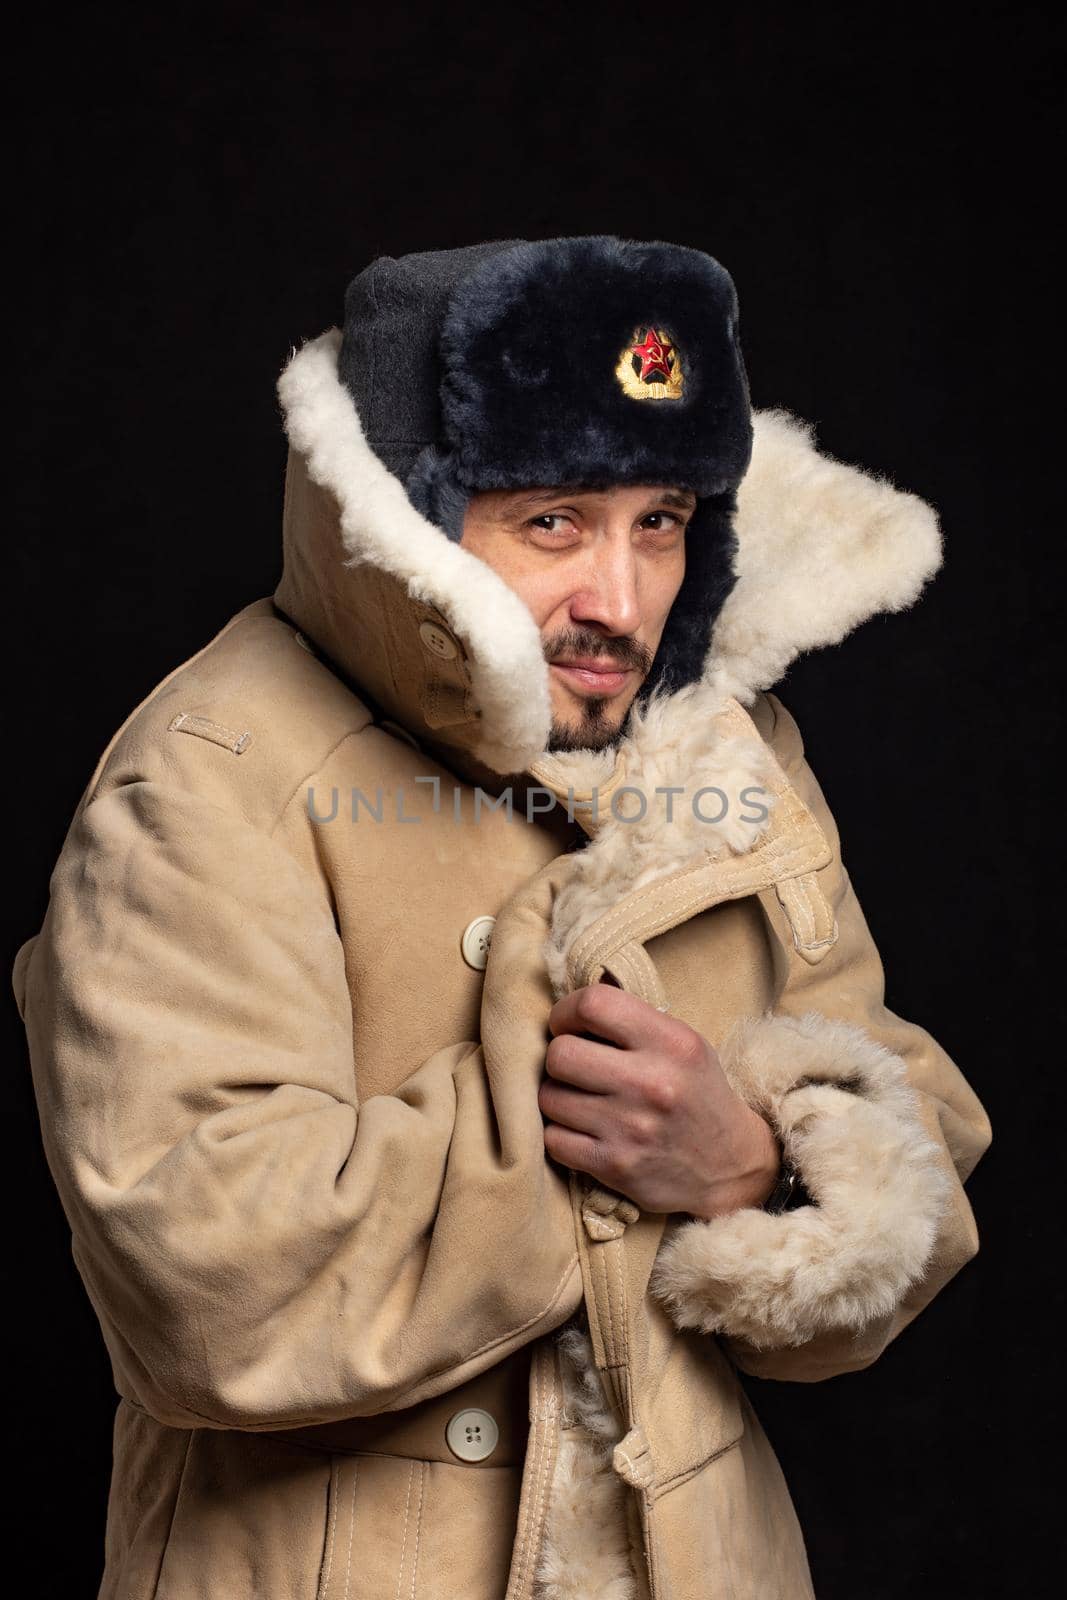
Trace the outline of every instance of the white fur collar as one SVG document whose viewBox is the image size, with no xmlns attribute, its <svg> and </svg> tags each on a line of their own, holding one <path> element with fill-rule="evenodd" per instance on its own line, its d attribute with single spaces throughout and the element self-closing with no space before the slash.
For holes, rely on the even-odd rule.
<svg viewBox="0 0 1067 1600">
<path fill-rule="evenodd" d="M 710 861 L 747 853 L 767 830 L 784 778 L 771 751 L 735 700 L 723 702 L 716 685 L 692 684 L 670 695 L 655 696 L 631 718 L 628 734 L 615 751 L 552 753 L 531 764 L 533 775 L 562 799 L 575 795 L 574 813 L 593 838 L 574 860 L 574 871 L 554 900 L 550 935 L 545 948 L 546 964 L 557 995 L 566 991 L 568 957 L 582 934 L 621 899 L 680 870 L 697 858 Z M 593 819 L 581 805 L 583 789 L 596 792 L 597 814 Z"/>
<path fill-rule="evenodd" d="M 482 714 L 481 738 L 475 753 L 495 772 L 519 773 L 546 745 L 551 718 L 547 669 L 536 624 L 524 603 L 485 562 L 449 539 L 412 506 L 401 484 L 368 446 L 352 399 L 336 373 L 341 334 L 336 327 L 304 345 L 290 360 L 277 384 L 290 444 L 307 458 L 310 479 L 331 491 L 338 504 L 346 564 L 369 563 L 400 579 L 413 599 L 435 605 L 468 649 L 474 697 Z"/>
<path fill-rule="evenodd" d="M 816 450 L 812 426 L 779 409 L 754 413 L 755 441 L 752 462 L 738 493 L 736 583 L 720 614 L 705 664 L 704 680 L 746 705 L 781 679 L 792 660 L 806 651 L 838 643 L 873 614 L 909 608 L 942 564 L 942 541 L 937 517 L 931 506 L 912 493 L 895 488 L 888 479 L 840 462 Z"/>
<path fill-rule="evenodd" d="M 838 642 L 869 616 L 910 606 L 942 561 L 937 517 L 929 505 L 885 480 L 817 452 L 811 427 L 782 411 L 755 412 L 753 461 L 737 495 L 738 579 L 716 626 L 701 680 L 714 707 L 732 696 L 745 705 L 779 680 L 793 659 L 804 651 Z M 468 650 L 474 697 L 482 717 L 476 756 L 498 773 L 522 772 L 544 752 L 550 725 L 548 671 L 536 626 L 525 606 L 490 567 L 441 533 L 412 507 L 401 485 L 367 445 L 353 401 L 336 373 L 341 333 L 335 327 L 295 351 L 277 383 L 290 443 L 306 457 L 311 478 L 331 491 L 339 506 L 343 543 L 352 564 L 372 563 L 403 581 L 411 598 L 437 606 Z"/>
</svg>

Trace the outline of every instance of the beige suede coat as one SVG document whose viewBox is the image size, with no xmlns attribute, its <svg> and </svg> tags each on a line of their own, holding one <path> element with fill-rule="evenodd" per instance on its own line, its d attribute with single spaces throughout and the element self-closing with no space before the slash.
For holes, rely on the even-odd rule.
<svg viewBox="0 0 1067 1600">
<path fill-rule="evenodd" d="M 290 442 L 282 580 L 160 684 L 117 731 L 88 783 L 55 868 L 44 926 L 19 949 L 13 983 L 26 1026 L 45 1151 L 71 1227 L 73 1254 L 106 1339 L 118 1392 L 102 1598 L 131 1600 L 801 1600 L 812 1593 L 802 1534 L 781 1472 L 737 1372 L 808 1381 L 870 1364 L 977 1250 L 976 1228 L 962 1185 L 991 1140 L 987 1115 L 961 1073 L 929 1034 L 884 1008 L 882 967 L 842 862 L 838 835 L 789 713 L 769 690 L 800 651 L 837 641 L 872 612 L 910 605 L 941 560 L 937 520 L 921 500 L 817 453 L 807 428 L 782 413 L 757 413 L 754 458 L 739 495 L 737 583 L 716 628 L 702 681 L 651 707 L 614 751 L 548 757 L 548 675 L 532 616 L 493 571 L 424 521 L 368 447 L 336 369 L 336 329 L 295 353 L 279 383 Z M 746 1208 L 711 1222 L 652 1214 L 545 1157 L 538 1097 L 553 998 L 604 975 L 681 1017 L 716 1044 L 733 1087 L 774 1124 L 815 1203 L 779 1217 Z"/>
</svg>

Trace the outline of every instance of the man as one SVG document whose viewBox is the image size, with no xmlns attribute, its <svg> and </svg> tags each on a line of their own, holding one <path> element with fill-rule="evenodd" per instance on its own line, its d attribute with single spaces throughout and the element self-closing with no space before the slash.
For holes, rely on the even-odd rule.
<svg viewBox="0 0 1067 1600">
<path fill-rule="evenodd" d="M 992 1137 L 983 1107 L 937 1042 L 884 1008 L 881 964 L 843 867 L 836 829 L 789 713 L 769 690 L 799 651 L 838 640 L 870 614 L 910 605 L 941 561 L 936 517 L 920 500 L 818 454 L 805 427 L 783 413 L 750 413 L 732 280 L 700 251 L 599 237 L 495 244 L 376 262 L 349 285 L 344 324 L 295 352 L 278 384 L 289 440 L 282 582 L 165 679 L 115 735 L 87 786 L 53 875 L 46 922 L 15 960 L 46 1153 L 72 1229 L 74 1256 L 101 1323 L 119 1392 L 102 1595 L 538 1600 L 761 1600 L 812 1595 L 804 1544 L 783 1477 L 737 1372 L 809 1381 L 869 1365 L 978 1249 L 964 1182 Z"/>
</svg>

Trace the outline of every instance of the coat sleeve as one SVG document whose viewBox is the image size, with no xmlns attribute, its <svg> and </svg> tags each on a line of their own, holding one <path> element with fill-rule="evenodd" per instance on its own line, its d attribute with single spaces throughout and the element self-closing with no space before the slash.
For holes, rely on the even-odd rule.
<svg viewBox="0 0 1067 1600">
<path fill-rule="evenodd" d="M 543 1046 L 522 1036 L 545 1007 L 524 1000 L 523 983 L 542 983 L 537 917 L 513 941 L 486 973 L 486 999 L 506 1020 L 515 1055 L 487 1066 L 481 1040 L 456 1041 L 413 1067 L 395 1092 L 357 1101 L 350 990 L 327 888 L 272 837 L 198 794 L 140 779 L 98 795 L 77 814 L 54 872 L 45 923 L 17 958 L 15 984 L 26 1027 L 46 1155 L 72 1230 L 74 1257 L 104 1331 L 120 1392 L 169 1425 L 265 1430 L 396 1409 L 451 1389 L 565 1319 L 582 1295 L 567 1186 L 546 1161 L 537 1091 Z"/>
<path fill-rule="evenodd" d="M 821 825 L 833 854 L 816 878 L 833 913 L 836 938 L 815 962 L 795 950 L 788 920 L 772 889 L 759 897 L 782 950 L 775 1003 L 761 1017 L 740 1018 L 719 1052 L 734 1089 L 768 1119 L 800 1173 L 808 1203 L 777 1216 L 749 1207 L 710 1221 L 670 1219 L 650 1285 L 678 1325 L 717 1334 L 740 1369 L 764 1378 L 813 1381 L 869 1365 L 978 1251 L 978 1234 L 964 1185 L 992 1138 L 986 1110 L 947 1053 L 923 1027 L 903 1020 L 885 1006 L 883 966 L 842 860 L 837 827 L 805 756 L 797 725 L 775 696 L 765 697 L 776 718 L 768 740 L 797 791 Z"/>
</svg>

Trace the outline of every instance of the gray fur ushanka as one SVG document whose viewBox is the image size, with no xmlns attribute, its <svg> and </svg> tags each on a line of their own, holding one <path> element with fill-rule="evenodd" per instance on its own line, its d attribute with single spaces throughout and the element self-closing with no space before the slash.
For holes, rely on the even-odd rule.
<svg viewBox="0 0 1067 1600">
<path fill-rule="evenodd" d="M 714 623 L 734 582 L 736 490 L 752 457 L 752 424 L 748 385 L 739 341 L 737 293 L 729 273 L 706 253 L 678 245 L 593 236 L 528 243 L 517 241 L 375 261 L 348 286 L 339 370 L 357 405 L 370 444 L 402 481 L 413 505 L 455 542 L 460 540 L 469 495 L 491 489 L 655 483 L 690 488 L 699 500 L 687 533 L 687 572 L 640 700 L 644 702 L 656 687 L 677 688 L 698 679 Z M 615 370 L 636 329 L 668 329 L 682 377 L 678 397 L 637 400 L 620 385 Z"/>
</svg>

